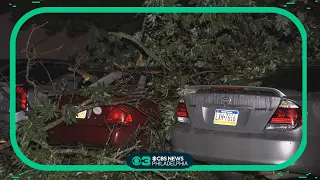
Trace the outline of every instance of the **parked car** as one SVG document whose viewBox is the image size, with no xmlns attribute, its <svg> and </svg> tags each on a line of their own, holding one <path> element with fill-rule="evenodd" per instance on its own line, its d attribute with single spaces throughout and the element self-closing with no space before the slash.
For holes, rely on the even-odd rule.
<svg viewBox="0 0 320 180">
<path fill-rule="evenodd" d="M 53 145 L 74 146 L 82 145 L 91 148 L 102 148 L 108 145 L 116 148 L 125 145 L 139 128 L 143 128 L 151 117 L 156 120 L 158 112 L 157 106 L 152 102 L 148 100 L 144 93 L 148 83 L 152 83 L 152 74 L 160 73 L 157 71 L 143 70 L 138 73 L 125 73 L 118 71 L 108 71 L 101 69 L 84 68 L 86 73 L 94 76 L 99 80 L 95 83 L 85 82 L 82 76 L 69 70 L 76 65 L 68 61 L 50 60 L 41 60 L 42 64 L 38 63 L 32 66 L 29 73 L 29 78 L 36 83 L 36 94 L 32 85 L 26 82 L 26 60 L 17 60 L 16 71 L 16 82 L 17 102 L 16 121 L 24 120 L 28 119 L 27 113 L 35 103 L 39 103 L 39 99 L 44 99 L 50 101 L 56 101 L 55 97 L 58 90 L 65 89 L 63 95 L 60 99 L 59 104 L 61 109 L 67 104 L 77 104 L 82 102 L 88 98 L 77 94 L 73 94 L 75 90 L 84 87 L 94 87 L 101 83 L 108 85 L 114 85 L 116 81 L 125 79 L 129 80 L 126 84 L 132 87 L 134 94 L 129 97 L 113 97 L 114 101 L 121 100 L 126 100 L 134 103 L 138 107 L 134 107 L 127 104 L 121 104 L 114 106 L 103 106 L 97 107 L 80 112 L 75 119 L 79 120 L 76 124 L 69 125 L 62 123 L 47 131 L 48 135 L 47 139 L 49 144 Z M 0 139 L 9 140 L 9 60 L 0 70 L 3 75 L 1 79 L 2 90 L 0 106 L 1 112 L 1 124 L 0 129 L 1 135 Z M 147 139 L 142 132 L 138 137 L 145 151 L 147 147 Z M 149 113 L 145 112 L 153 111 Z"/>
<path fill-rule="evenodd" d="M 49 130 L 48 131 L 48 142 L 52 145 L 62 145 L 70 147 L 80 145 L 89 148 L 104 148 L 108 145 L 112 147 L 118 148 L 127 144 L 130 139 L 137 131 L 139 127 L 142 128 L 146 126 L 149 120 L 156 120 L 159 114 L 159 111 L 156 104 L 149 100 L 145 95 L 146 90 L 149 83 L 152 83 L 152 75 L 159 72 L 146 70 L 135 73 L 130 73 L 118 71 L 114 71 L 107 74 L 95 70 L 91 72 L 85 71 L 89 74 L 93 74 L 99 79 L 94 83 L 79 83 L 77 88 L 86 87 L 95 87 L 102 83 L 111 86 L 120 81 L 126 80 L 126 85 L 130 86 L 131 92 L 129 96 L 117 95 L 113 97 L 113 102 L 126 101 L 120 104 L 112 106 L 104 105 L 96 107 L 80 112 L 77 117 L 77 123 L 70 125 L 62 123 Z M 73 104 L 75 105 L 83 102 L 89 98 L 79 95 L 66 94 L 61 99 L 60 103 L 61 107 L 67 104 Z M 142 146 L 141 150 L 147 150 L 148 147 L 147 138 L 144 133 L 140 133 L 136 138 L 140 141 Z M 129 103 L 133 103 L 134 105 L 129 105 Z"/>
<path fill-rule="evenodd" d="M 40 64 L 40 60 L 30 68 L 29 75 L 29 79 L 35 82 L 36 86 L 36 91 L 34 89 L 26 80 L 26 75 L 27 59 L 18 59 L 16 62 L 16 96 L 17 100 L 16 113 L 16 122 L 28 119 L 27 115 L 28 109 L 32 107 L 33 104 L 38 102 L 39 98 L 44 97 L 51 96 L 49 95 L 56 92 L 53 91 L 61 90 L 62 87 L 66 90 L 73 90 L 74 84 L 79 82 L 83 78 L 79 77 L 74 78 L 73 73 L 68 70 L 69 67 L 74 67 L 74 64 L 68 61 L 62 60 L 50 60 L 42 59 Z M 0 70 L 0 140 L 6 141 L 10 138 L 9 133 L 9 93 L 9 85 L 10 69 L 9 60 L 0 60 L 1 67 Z M 35 91 L 37 95 L 37 98 L 34 98 L 35 94 Z"/>
<path fill-rule="evenodd" d="M 248 83 L 233 84 L 225 86 L 207 85 L 209 86 L 192 86 L 186 89 L 186 94 L 177 107 L 177 123 L 172 129 L 172 150 L 175 152 L 183 152 L 191 154 L 196 160 L 212 164 L 279 164 L 286 161 L 294 155 L 299 147 L 301 142 L 302 132 L 302 89 L 301 66 L 287 66 L 281 67 L 272 75 L 255 80 L 263 82 L 260 87 L 248 86 Z M 320 125 L 320 83 L 317 78 L 320 77 L 320 66 L 308 66 L 308 114 L 307 147 L 300 158 L 283 172 L 302 174 L 310 173 L 320 176 L 320 133 L 319 129 Z"/>
</svg>

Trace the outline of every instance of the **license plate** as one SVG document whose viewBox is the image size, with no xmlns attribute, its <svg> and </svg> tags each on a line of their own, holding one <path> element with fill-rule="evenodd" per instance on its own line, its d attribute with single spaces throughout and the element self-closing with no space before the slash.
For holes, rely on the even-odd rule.
<svg viewBox="0 0 320 180">
<path fill-rule="evenodd" d="M 218 109 L 215 111 L 215 115 L 214 118 L 213 123 L 219 125 L 223 125 L 236 126 L 238 118 L 239 112 L 240 111 L 234 110 L 230 110 Z"/>
<path fill-rule="evenodd" d="M 81 119 L 85 119 L 86 117 L 87 110 L 85 110 L 79 113 L 78 114 L 76 117 L 76 118 Z"/>
</svg>

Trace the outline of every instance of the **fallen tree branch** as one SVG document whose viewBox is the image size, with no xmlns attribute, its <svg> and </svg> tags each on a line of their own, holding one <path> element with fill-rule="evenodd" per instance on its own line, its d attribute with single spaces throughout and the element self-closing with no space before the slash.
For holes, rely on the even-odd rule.
<svg viewBox="0 0 320 180">
<path fill-rule="evenodd" d="M 119 32 L 110 32 L 107 34 L 112 35 L 129 40 L 139 46 L 147 55 L 148 56 L 158 62 L 161 62 L 160 58 L 157 57 L 152 51 L 148 50 L 148 48 L 143 45 L 140 41 L 136 39 L 132 36 L 125 33 Z M 171 72 L 171 70 L 167 67 L 165 66 L 167 65 L 163 64 L 162 65 L 167 71 Z"/>
<path fill-rule="evenodd" d="M 29 52 L 29 46 L 31 38 L 35 30 L 39 29 L 40 28 L 41 28 L 47 24 L 49 23 L 47 22 L 43 23 L 42 25 L 35 27 L 34 24 L 30 34 L 29 35 L 26 46 L 25 50 L 24 50 L 26 54 L 28 60 L 29 59 L 34 59 L 34 57 L 30 57 L 28 53 L 26 52 Z"/>
</svg>

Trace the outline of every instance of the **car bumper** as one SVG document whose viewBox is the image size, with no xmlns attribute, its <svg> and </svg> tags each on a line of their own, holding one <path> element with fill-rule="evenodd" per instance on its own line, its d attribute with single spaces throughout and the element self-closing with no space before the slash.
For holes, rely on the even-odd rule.
<svg viewBox="0 0 320 180">
<path fill-rule="evenodd" d="M 27 120 L 28 118 L 28 117 L 25 113 L 24 111 L 20 111 L 16 113 L 15 112 L 16 122 L 18 122 L 23 120 Z M 0 112 L 1 120 L 3 120 L 9 122 L 10 120 L 10 113 L 8 112 Z"/>
<path fill-rule="evenodd" d="M 130 142 L 129 141 L 131 137 L 135 133 L 139 126 L 116 127 L 112 130 L 109 128 L 102 126 L 85 126 L 76 124 L 70 125 L 66 125 L 64 122 L 58 125 L 47 131 L 48 133 L 47 142 L 51 145 L 63 145 L 72 147 L 73 146 L 77 146 L 80 144 L 87 148 L 104 148 L 108 145 L 114 148 L 120 148 L 125 145 L 129 143 L 134 143 L 134 141 Z M 140 142 L 142 146 L 142 149 L 147 147 L 147 140 L 144 134 L 142 132 L 137 138 Z"/>
<path fill-rule="evenodd" d="M 27 120 L 28 118 L 28 117 L 25 113 L 24 111 L 20 111 L 15 113 L 16 121 L 17 122 L 24 120 Z M 0 112 L 0 115 L 2 119 L 8 121 L 9 123 L 10 119 L 10 112 Z"/>
<path fill-rule="evenodd" d="M 192 125 L 181 124 L 174 127 L 171 132 L 172 148 L 173 152 L 184 152 L 193 156 L 195 160 L 216 164 L 279 164 L 284 162 L 291 158 L 296 152 L 300 145 L 301 135 L 301 131 L 300 129 L 290 132 L 268 132 L 261 134 L 238 134 L 222 132 L 217 132 L 206 130 L 201 130 L 193 128 Z M 282 133 L 280 137 L 280 133 Z"/>
<path fill-rule="evenodd" d="M 28 117 L 25 113 L 24 111 L 20 111 L 16 113 L 16 122 L 22 121 L 23 120 L 27 120 L 28 118 Z"/>
</svg>

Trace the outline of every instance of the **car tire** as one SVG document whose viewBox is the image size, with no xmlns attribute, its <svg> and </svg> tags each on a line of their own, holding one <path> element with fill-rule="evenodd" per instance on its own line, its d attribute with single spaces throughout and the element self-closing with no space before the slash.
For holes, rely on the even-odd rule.
<svg viewBox="0 0 320 180">
<path fill-rule="evenodd" d="M 10 139 L 10 124 L 9 120 L 8 120 L 3 117 L 1 117 L 0 120 L 0 140 L 4 140 L 6 141 Z"/>
</svg>

